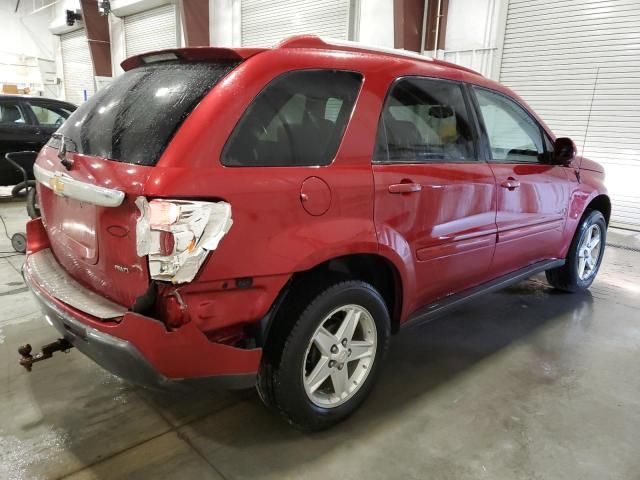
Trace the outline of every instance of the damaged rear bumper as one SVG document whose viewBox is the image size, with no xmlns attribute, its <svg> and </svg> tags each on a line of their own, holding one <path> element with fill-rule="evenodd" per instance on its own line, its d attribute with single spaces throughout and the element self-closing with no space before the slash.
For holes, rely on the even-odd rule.
<svg viewBox="0 0 640 480">
<path fill-rule="evenodd" d="M 43 269 L 36 266 L 37 256 L 46 251 L 39 251 L 28 256 L 23 271 L 25 282 L 35 295 L 47 321 L 57 330 L 60 335 L 80 351 L 110 372 L 132 383 L 153 388 L 185 389 L 194 387 L 201 388 L 247 388 L 254 385 L 261 356 L 261 349 L 247 350 L 210 342 L 194 325 L 189 324 L 170 332 L 159 321 L 128 311 L 119 319 L 105 322 L 65 303 L 51 294 L 45 287 L 48 283 L 47 279 L 40 277 Z M 51 255 L 58 275 L 66 273 Z"/>
</svg>

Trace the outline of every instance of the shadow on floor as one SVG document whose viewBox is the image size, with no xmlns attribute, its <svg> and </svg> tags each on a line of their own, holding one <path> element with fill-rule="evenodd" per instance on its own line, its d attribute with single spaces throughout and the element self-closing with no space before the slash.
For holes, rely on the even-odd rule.
<svg viewBox="0 0 640 480">
<path fill-rule="evenodd" d="M 187 394 L 156 392 L 137 392 L 159 414 L 181 432 L 181 437 L 197 449 L 205 458 L 211 458 L 217 450 L 232 448 L 238 451 L 252 451 L 251 463 L 258 464 L 262 455 L 269 458 L 268 466 L 263 465 L 271 475 L 291 469 L 292 465 L 302 465 L 316 461 L 343 443 L 370 439 L 383 428 L 392 428 L 395 420 L 412 415 L 412 405 L 419 400 L 423 401 L 444 385 L 506 348 L 524 340 L 546 324 L 559 323 L 561 329 L 589 329 L 593 301 L 590 293 L 570 295 L 559 293 L 536 280 L 528 280 L 498 293 L 486 296 L 427 324 L 408 328 L 392 338 L 389 352 L 377 386 L 368 400 L 356 414 L 340 425 L 327 431 L 309 435 L 298 432 L 283 422 L 279 416 L 266 410 L 254 392 L 218 393 L 195 392 Z M 534 385 L 554 380 L 542 369 L 519 369 L 522 383 Z M 74 409 L 70 409 L 62 416 L 43 420 L 55 422 L 55 426 L 72 434 L 77 421 Z M 49 393 L 38 383 L 32 383 L 32 392 L 37 402 L 43 404 L 49 401 Z M 534 354 L 544 358 L 554 355 L 557 349 L 531 342 Z M 87 465 L 95 459 L 83 457 L 85 449 L 80 449 L 74 454 Z M 314 448 L 302 448 L 311 443 Z"/>
</svg>

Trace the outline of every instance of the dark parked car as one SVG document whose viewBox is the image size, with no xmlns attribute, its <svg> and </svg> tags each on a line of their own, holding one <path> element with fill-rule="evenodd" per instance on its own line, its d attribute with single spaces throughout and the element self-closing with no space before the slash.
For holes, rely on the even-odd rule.
<svg viewBox="0 0 640 480">
<path fill-rule="evenodd" d="M 29 150 L 39 151 L 53 134 L 77 107 L 71 103 L 50 99 L 17 95 L 0 95 L 0 185 L 15 185 L 23 181 L 22 174 L 3 159 L 6 153 L 11 152 Z M 30 178 L 33 178 L 32 167 L 28 171 Z"/>
</svg>

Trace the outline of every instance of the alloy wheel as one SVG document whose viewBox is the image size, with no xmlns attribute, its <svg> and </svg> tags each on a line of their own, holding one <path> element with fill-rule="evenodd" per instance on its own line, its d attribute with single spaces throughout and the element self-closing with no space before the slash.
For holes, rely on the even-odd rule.
<svg viewBox="0 0 640 480">
<path fill-rule="evenodd" d="M 360 305 L 345 305 L 334 310 L 323 319 L 313 335 L 306 351 L 302 368 L 303 384 L 308 397 L 316 406 L 327 408 L 337 407 L 352 398 L 364 383 L 372 368 L 377 348 L 377 335 L 375 323 L 370 313 Z"/>
<path fill-rule="evenodd" d="M 600 244 L 602 236 L 601 227 L 597 224 L 591 224 L 581 240 L 578 250 L 578 277 L 583 281 L 587 280 L 594 275 L 597 269 L 601 253 L 601 246 Z"/>
</svg>

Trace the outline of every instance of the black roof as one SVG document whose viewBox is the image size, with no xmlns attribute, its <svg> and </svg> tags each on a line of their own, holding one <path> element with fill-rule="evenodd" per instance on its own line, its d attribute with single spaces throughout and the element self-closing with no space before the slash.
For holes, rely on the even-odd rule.
<svg viewBox="0 0 640 480">
<path fill-rule="evenodd" d="M 36 100 L 45 101 L 48 103 L 56 104 L 62 106 L 72 107 L 75 111 L 78 107 L 72 103 L 55 99 L 48 98 L 44 97 L 27 95 L 9 94 L 0 93 L 0 100 L 8 100 L 27 101 Z"/>
</svg>

